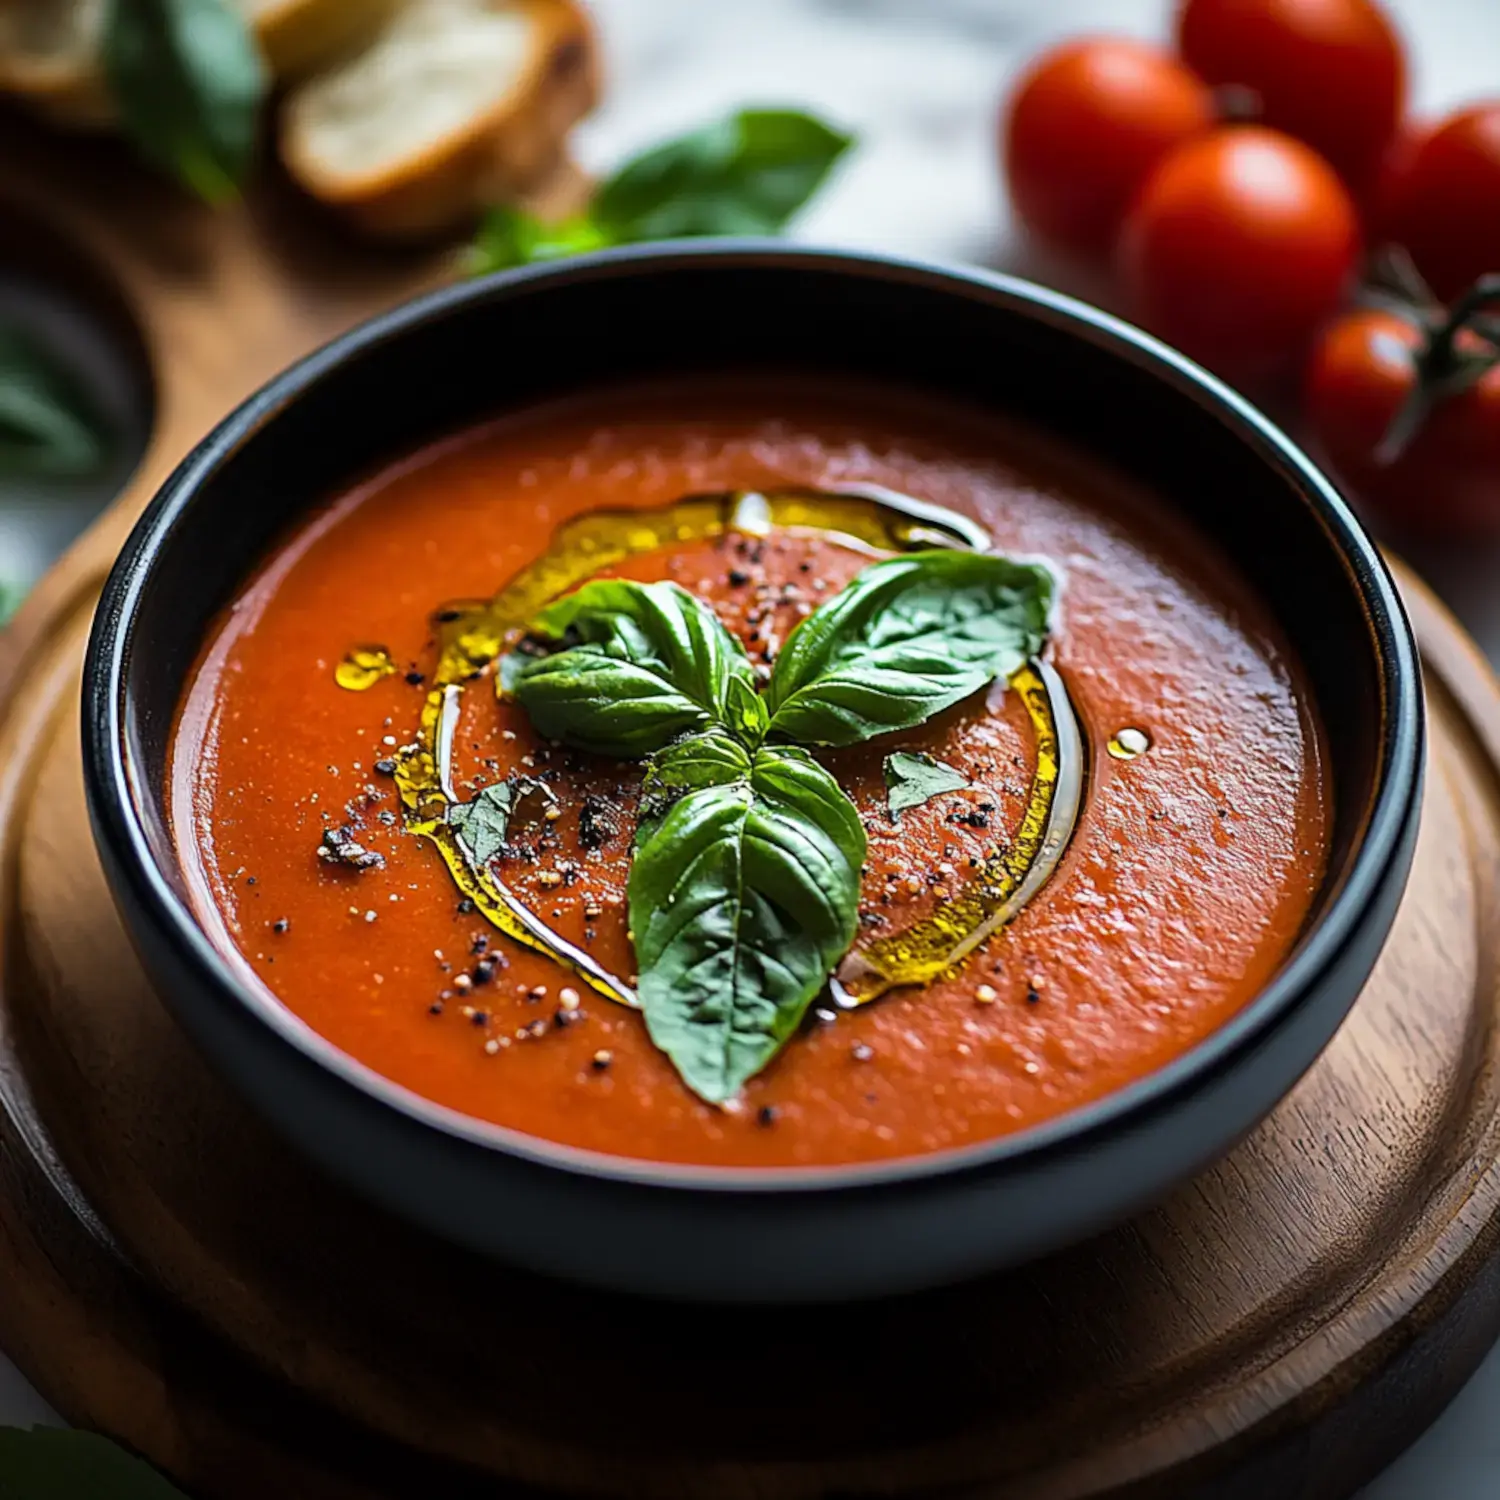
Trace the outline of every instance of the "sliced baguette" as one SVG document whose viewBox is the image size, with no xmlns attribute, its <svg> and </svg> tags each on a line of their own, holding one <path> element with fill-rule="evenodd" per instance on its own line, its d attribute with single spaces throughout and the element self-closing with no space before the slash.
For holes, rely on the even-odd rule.
<svg viewBox="0 0 1500 1500">
<path fill-rule="evenodd" d="M 41 112 L 65 123 L 93 127 L 109 125 L 115 115 L 98 64 L 106 0 L 0 0 L 0 90 L 18 95 Z"/>
<path fill-rule="evenodd" d="M 455 228 L 488 203 L 510 200 L 536 186 L 564 160 L 566 132 L 594 105 L 598 90 L 597 52 L 590 20 L 575 0 L 408 0 L 377 36 L 356 54 L 296 88 L 286 100 L 281 127 L 281 153 L 291 175 L 312 195 L 339 209 L 367 231 L 394 237 L 424 236 Z"/>
<path fill-rule="evenodd" d="M 100 57 L 106 0 L 0 0 L 0 90 L 13 93 L 62 123 L 84 126 L 109 126 L 116 114 L 103 79 Z M 278 79 L 298 76 L 359 46 L 387 20 L 404 0 L 234 0 L 253 25 L 272 72 Z"/>
<path fill-rule="evenodd" d="M 359 47 L 387 21 L 403 0 L 237 0 L 252 21 L 273 74 L 282 80 L 300 77 Z"/>
</svg>

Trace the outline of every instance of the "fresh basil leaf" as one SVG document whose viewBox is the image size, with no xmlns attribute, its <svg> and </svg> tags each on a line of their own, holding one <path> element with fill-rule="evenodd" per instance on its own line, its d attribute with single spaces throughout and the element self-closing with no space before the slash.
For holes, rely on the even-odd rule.
<svg viewBox="0 0 1500 1500">
<path fill-rule="evenodd" d="M 532 622 L 532 634 L 576 643 L 550 655 L 531 659 L 513 673 L 513 692 L 540 734 L 592 752 L 636 759 L 658 750 L 685 733 L 726 721 L 729 684 L 737 679 L 753 684 L 753 670 L 741 647 L 710 607 L 675 584 L 598 579 L 550 605 Z"/>
<path fill-rule="evenodd" d="M 19 1500 L 79 1500 L 83 1497 L 95 1497 L 99 1500 L 186 1500 L 182 1493 L 149 1466 L 101 1436 L 87 1432 L 34 1426 L 30 1429 L 0 1428 L 0 1496 L 15 1496 Z"/>
<path fill-rule="evenodd" d="M 15 328 L 0 329 L 0 474 L 69 478 L 87 477 L 101 471 L 110 456 L 107 428 L 79 386 L 51 353 Z"/>
<path fill-rule="evenodd" d="M 107 0 L 102 57 L 107 80 L 127 133 L 146 157 L 173 173 L 202 198 L 213 203 L 232 197 L 248 172 L 254 150 L 260 109 L 269 83 L 256 40 L 241 10 L 230 0 Z"/>
<path fill-rule="evenodd" d="M 728 724 L 741 741 L 752 748 L 758 746 L 765 737 L 769 726 L 769 717 L 764 698 L 754 689 L 753 678 L 737 675 L 727 683 L 725 698 L 725 713 Z"/>
<path fill-rule="evenodd" d="M 887 756 L 884 762 L 884 778 L 888 790 L 887 805 L 893 820 L 902 812 L 922 805 L 940 795 L 966 788 L 971 784 L 968 778 L 954 768 L 925 754 L 897 751 Z"/>
<path fill-rule="evenodd" d="M 605 247 L 614 242 L 585 214 L 557 223 L 550 223 L 521 209 L 502 206 L 489 210 L 482 221 L 474 243 L 470 248 L 465 269 L 471 275 L 479 275 Z"/>
<path fill-rule="evenodd" d="M 871 565 L 791 633 L 776 663 L 766 694 L 773 735 L 806 744 L 847 745 L 895 730 L 914 727 L 999 677 L 1007 677 L 1040 649 L 1047 634 L 1056 585 L 1048 567 L 991 554 L 946 550 L 910 554 Z"/>
<path fill-rule="evenodd" d="M 589 214 L 607 238 L 616 243 L 695 236 L 775 234 L 813 196 L 854 139 L 811 115 L 796 110 L 746 110 L 660 145 L 635 158 L 604 183 L 596 195 Z"/>
<path fill-rule="evenodd" d="M 637 846 L 651 837 L 672 806 L 687 792 L 749 780 L 753 765 L 753 752 L 727 730 L 717 725 L 675 741 L 648 761 L 642 787 L 636 837 Z"/>
<path fill-rule="evenodd" d="M 778 233 L 818 190 L 854 139 L 807 113 L 791 110 L 747 110 L 651 148 L 630 161 L 601 185 L 587 211 L 556 224 L 510 206 L 489 211 L 468 254 L 466 270 L 476 275 L 605 247 L 659 239 L 724 235 L 770 235 Z"/>
<path fill-rule="evenodd" d="M 510 821 L 519 803 L 528 796 L 540 795 L 550 802 L 557 800 L 550 788 L 534 777 L 512 777 L 484 788 L 469 801 L 451 806 L 448 811 L 448 822 L 460 844 L 476 866 L 486 866 L 501 854 L 507 842 Z"/>
<path fill-rule="evenodd" d="M 799 748 L 764 745 L 746 771 L 720 737 L 696 736 L 662 752 L 651 772 L 660 787 L 680 789 L 678 800 L 641 824 L 629 881 L 628 901 L 640 975 L 638 991 L 649 1034 L 694 1092 L 711 1103 L 728 1102 L 784 1045 L 854 937 L 865 836 L 857 811 L 832 777 Z"/>
</svg>

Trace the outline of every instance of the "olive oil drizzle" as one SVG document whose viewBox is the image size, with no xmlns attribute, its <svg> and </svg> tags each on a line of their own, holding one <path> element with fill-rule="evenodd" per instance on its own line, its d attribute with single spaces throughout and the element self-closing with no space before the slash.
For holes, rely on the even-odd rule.
<svg viewBox="0 0 1500 1500">
<path fill-rule="evenodd" d="M 349 691 L 364 691 L 386 676 L 394 674 L 396 667 L 387 649 L 378 645 L 363 645 L 350 648 L 335 669 L 335 678 L 339 685 Z"/>
<path fill-rule="evenodd" d="M 463 692 L 489 672 L 499 697 L 506 696 L 499 663 L 521 641 L 531 620 L 551 600 L 631 556 L 681 543 L 737 534 L 763 536 L 775 530 L 824 535 L 875 556 L 936 547 L 987 550 L 992 540 L 980 526 L 955 512 L 878 486 L 852 485 L 832 492 L 806 488 L 690 495 L 659 508 L 596 511 L 563 522 L 544 553 L 489 599 L 452 603 L 436 612 L 438 658 L 413 741 L 397 751 L 395 777 L 407 831 L 434 844 L 462 896 L 510 939 L 553 958 L 605 998 L 626 1006 L 639 1006 L 632 982 L 608 972 L 592 956 L 552 931 L 498 876 L 470 860 L 447 817 L 457 800 L 450 782 L 451 749 Z M 1022 825 L 1009 845 L 989 859 L 967 891 L 924 922 L 849 954 L 832 983 L 836 1000 L 845 1007 L 866 1003 L 893 987 L 927 983 L 950 970 L 1005 922 L 1050 878 L 1075 824 L 1081 795 L 1082 750 L 1077 724 L 1061 680 L 1050 666 L 1033 660 L 1012 677 L 1035 726 L 1038 760 Z M 361 691 L 386 673 L 339 674 L 340 685 Z"/>
<path fill-rule="evenodd" d="M 1060 676 L 1049 663 L 1033 659 L 1010 678 L 1028 710 L 1035 734 L 1037 760 L 1022 821 L 1008 845 L 996 849 L 959 896 L 941 905 L 930 917 L 847 954 L 830 983 L 834 1001 L 844 1009 L 872 1002 L 893 988 L 929 984 L 951 975 L 970 953 L 1016 916 L 1055 871 L 1075 828 L 1084 793 L 1084 751 L 1082 733 Z"/>
</svg>

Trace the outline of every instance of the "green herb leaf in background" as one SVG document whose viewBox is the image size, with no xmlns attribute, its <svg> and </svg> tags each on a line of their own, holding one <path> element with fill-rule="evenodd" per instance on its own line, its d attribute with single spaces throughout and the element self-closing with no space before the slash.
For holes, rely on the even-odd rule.
<svg viewBox="0 0 1500 1500">
<path fill-rule="evenodd" d="M 268 76 L 254 36 L 240 8 L 229 0 L 106 0 L 103 60 L 108 85 L 129 136 L 146 157 L 174 174 L 204 200 L 217 203 L 233 196 L 248 172 L 255 146 L 260 110 L 268 89 Z"/>
<path fill-rule="evenodd" d="M 12 580 L 0 580 L 0 626 L 8 624 L 31 591 L 31 585 Z"/>
<path fill-rule="evenodd" d="M 938 796 L 966 788 L 971 784 L 968 778 L 954 768 L 925 754 L 899 751 L 887 756 L 884 762 L 884 778 L 888 790 L 887 807 L 894 821 L 903 812 L 922 805 Z"/>
<path fill-rule="evenodd" d="M 675 584 L 599 579 L 551 604 L 531 625 L 534 635 L 577 643 L 563 650 L 528 662 L 512 675 L 510 689 L 541 734 L 595 753 L 635 758 L 657 751 L 684 733 L 726 721 L 726 692 L 734 678 L 753 685 L 752 665 L 711 608 Z"/>
<path fill-rule="evenodd" d="M 549 802 L 555 802 L 555 796 L 545 784 L 535 778 L 522 776 L 510 778 L 484 788 L 467 802 L 454 805 L 448 810 L 448 822 L 467 855 L 476 866 L 486 866 L 501 854 L 507 841 L 510 822 L 518 805 L 529 796 L 538 796 Z"/>
<path fill-rule="evenodd" d="M 954 550 L 916 553 L 874 564 L 806 619 L 788 636 L 766 691 L 771 734 L 805 744 L 845 746 L 891 731 L 913 728 L 997 678 L 1008 677 L 1039 649 L 1046 636 L 1056 584 L 1048 567 L 990 554 Z"/>
<path fill-rule="evenodd" d="M 781 232 L 794 215 L 814 196 L 854 139 L 804 111 L 748 109 L 655 147 L 633 159 L 600 186 L 586 212 L 554 226 L 515 208 L 496 209 L 487 217 L 469 257 L 471 270 L 477 274 L 608 246 L 662 239 L 724 235 L 773 235 Z"/>
<path fill-rule="evenodd" d="M 94 476 L 105 467 L 111 454 L 106 426 L 82 389 L 52 354 L 15 327 L 0 328 L 0 475 L 73 479 Z"/>
<path fill-rule="evenodd" d="M 854 140 L 812 115 L 793 110 L 747 110 L 644 152 L 601 185 L 591 205 L 591 217 L 612 243 L 688 237 L 777 234 L 815 193 Z"/>
<path fill-rule="evenodd" d="M 470 268 L 474 274 L 563 257 L 605 247 L 612 243 L 586 215 L 551 224 L 515 207 L 499 206 L 487 212 L 470 252 Z"/>
<path fill-rule="evenodd" d="M 678 778 L 677 756 L 689 762 L 691 787 L 660 816 L 643 823 L 628 881 L 629 912 L 640 971 L 639 994 L 649 1034 L 694 1091 L 708 1102 L 725 1103 L 782 1048 L 855 935 L 860 870 L 867 843 L 857 811 L 830 774 L 796 747 L 762 746 L 748 767 L 727 753 L 715 761 L 718 773 L 734 777 L 712 785 L 697 784 L 707 764 L 695 737 L 661 755 L 653 775 L 659 786 Z"/>
<path fill-rule="evenodd" d="M 37 1427 L 27 1430 L 0 1427 L 0 1498 L 20 1500 L 186 1500 L 182 1493 L 143 1462 L 101 1436 L 81 1431 Z"/>
</svg>

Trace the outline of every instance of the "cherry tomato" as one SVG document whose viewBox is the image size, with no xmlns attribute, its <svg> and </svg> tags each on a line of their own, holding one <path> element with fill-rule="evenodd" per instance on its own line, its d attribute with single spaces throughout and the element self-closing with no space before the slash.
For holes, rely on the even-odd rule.
<svg viewBox="0 0 1500 1500">
<path fill-rule="evenodd" d="M 1382 228 L 1387 238 L 1404 246 L 1438 297 L 1446 302 L 1486 273 L 1500 271 L 1500 106 L 1499 102 L 1466 108 L 1439 123 L 1403 161 L 1393 161 Z"/>
<path fill-rule="evenodd" d="M 1153 166 L 1177 144 L 1210 128 L 1214 119 L 1213 98 L 1207 87 L 1165 51 L 1126 39 L 1095 38 L 1074 41 L 1038 59 L 1019 82 L 1002 121 L 1002 152 L 1012 201 L 1022 221 L 1041 239 L 1080 254 L 1107 256 L 1129 203 Z"/>
<path fill-rule="evenodd" d="M 1396 239 L 1396 220 L 1404 187 L 1416 158 L 1435 128 L 1431 121 L 1406 120 L 1391 140 L 1367 198 L 1367 221 L 1369 238 L 1372 245 L 1393 243 Z"/>
<path fill-rule="evenodd" d="M 1360 501 L 1398 531 L 1439 535 L 1500 535 L 1500 368 L 1492 369 L 1469 388 L 1436 404 L 1407 447 L 1389 465 L 1378 462 L 1375 451 L 1418 379 L 1418 357 L 1429 335 L 1406 318 L 1381 310 L 1354 310 L 1331 324 L 1317 343 L 1309 363 L 1304 386 L 1304 411 L 1316 449 Z"/>
<path fill-rule="evenodd" d="M 1258 126 L 1226 126 L 1178 148 L 1152 173 L 1126 220 L 1120 248 L 1120 269 L 1138 316 L 1148 328 L 1232 379 L 1266 376 L 1298 354 L 1319 327 L 1335 311 L 1356 266 L 1361 245 L 1356 210 L 1344 186 L 1323 159 L 1298 141 Z"/>
<path fill-rule="evenodd" d="M 1317 149 L 1360 192 L 1371 182 L 1401 121 L 1406 85 L 1406 68 L 1400 37 L 1376 0 L 1184 0 L 1176 24 L 1180 56 L 1212 86 L 1238 85 L 1250 91 L 1258 103 L 1257 121 L 1292 135 Z"/>
</svg>

